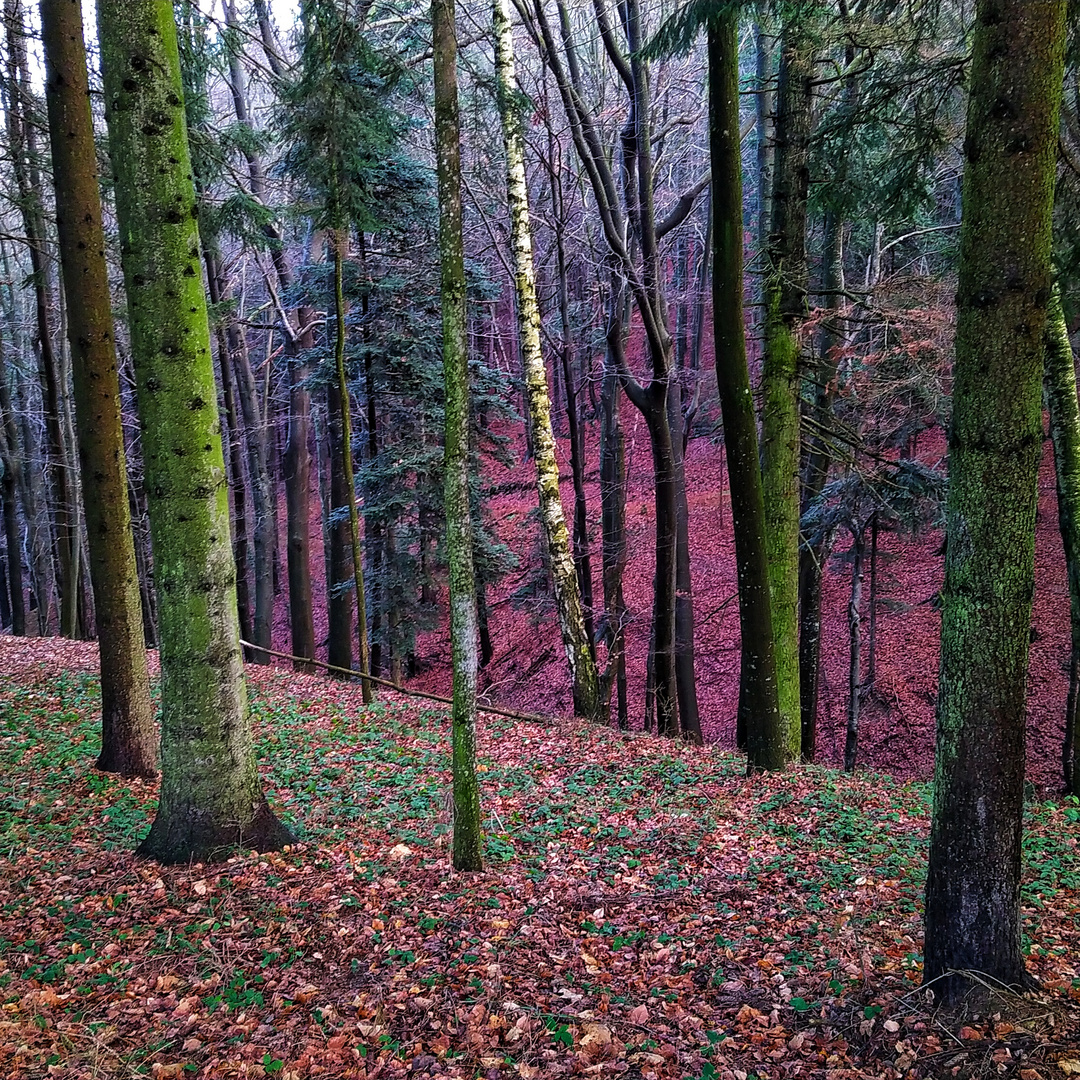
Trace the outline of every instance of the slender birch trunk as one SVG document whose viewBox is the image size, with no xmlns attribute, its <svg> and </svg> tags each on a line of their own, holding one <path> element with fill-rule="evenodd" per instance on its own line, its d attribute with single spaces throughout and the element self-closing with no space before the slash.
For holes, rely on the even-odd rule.
<svg viewBox="0 0 1080 1080">
<path fill-rule="evenodd" d="M 559 489 L 559 469 L 551 420 L 551 405 L 540 338 L 540 314 L 536 297 L 524 153 L 508 0 L 494 0 L 493 17 L 496 37 L 496 73 L 507 163 L 507 190 L 510 215 L 521 351 L 523 359 L 526 399 L 532 432 L 540 515 L 552 578 L 562 640 L 572 680 L 575 715 L 594 720 L 603 719 L 604 705 L 596 663 L 585 628 L 584 610 Z"/>
</svg>

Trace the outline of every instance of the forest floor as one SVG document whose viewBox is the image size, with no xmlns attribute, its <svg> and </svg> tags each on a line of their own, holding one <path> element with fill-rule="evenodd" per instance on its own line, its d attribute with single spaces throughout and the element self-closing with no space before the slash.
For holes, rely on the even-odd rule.
<svg viewBox="0 0 1080 1080">
<path fill-rule="evenodd" d="M 882 532 L 880 543 L 876 662 L 873 683 L 869 685 L 869 568 L 864 578 L 862 717 L 857 764 L 908 779 L 927 779 L 932 775 L 940 616 L 934 602 L 943 580 L 942 532 L 930 529 L 918 537 Z M 537 578 L 540 555 L 534 465 L 518 451 L 516 464 L 509 468 L 489 461 L 486 476 L 490 524 L 519 561 L 489 593 L 494 659 L 482 673 L 482 689 L 489 703 L 526 711 L 567 716 L 572 710 L 571 691 L 551 597 L 543 593 L 516 600 L 513 593 Z M 739 673 L 739 636 L 733 536 L 722 443 L 702 434 L 690 441 L 686 464 L 695 613 L 696 673 L 703 728 L 707 741 L 733 749 Z M 1039 506 L 1036 530 L 1036 578 L 1028 686 L 1028 778 L 1043 794 L 1053 795 L 1061 790 L 1061 756 L 1070 644 L 1068 587 L 1058 523 L 1052 449 L 1046 441 L 1039 481 Z M 629 615 L 627 654 L 631 726 L 641 728 L 654 556 L 654 514 L 648 436 L 637 413 L 624 409 L 628 464 L 627 519 L 629 561 L 624 578 Z M 843 761 L 849 655 L 847 610 L 850 568 L 835 557 L 828 562 L 823 607 L 822 676 L 817 762 L 839 766 Z M 438 630 L 419 637 L 420 675 L 409 685 L 446 694 L 452 681 L 445 610 Z M 598 452 L 594 429 L 590 426 L 586 470 L 595 598 L 603 598 L 600 575 Z M 944 467 L 944 433 L 934 428 L 920 436 L 917 455 L 928 465 Z M 275 616 L 274 648 L 290 652 L 287 592 L 281 592 Z M 563 502 L 569 516 L 573 506 L 567 439 L 559 438 Z M 316 640 L 326 639 L 325 582 L 316 574 Z M 318 504 L 312 507 L 312 551 L 322 551 Z M 851 540 L 840 537 L 834 553 L 842 557 Z"/>
<path fill-rule="evenodd" d="M 6 1080 L 111 1077 L 519 1077 L 525 1080 L 574 1075 L 675 1080 L 1009 1077 L 1049 1080 L 1080 1074 L 1080 814 L 1074 800 L 1028 802 L 1024 851 L 1024 952 L 1043 989 L 1031 998 L 1000 995 L 982 1017 L 935 1013 L 921 987 L 921 906 L 928 818 L 926 785 L 868 771 L 848 777 L 816 766 L 747 779 L 740 759 L 716 745 L 698 751 L 671 741 L 557 720 L 531 724 L 485 716 L 478 738 L 488 859 L 483 874 L 454 875 L 447 864 L 448 721 L 445 711 L 389 695 L 365 710 L 356 687 L 272 668 L 250 669 L 258 752 L 271 802 L 299 836 L 295 847 L 276 855 L 239 854 L 223 865 L 163 868 L 132 856 L 153 810 L 157 785 L 95 773 L 100 704 L 94 645 L 4 637 L 0 639 L 0 1072 Z"/>
</svg>

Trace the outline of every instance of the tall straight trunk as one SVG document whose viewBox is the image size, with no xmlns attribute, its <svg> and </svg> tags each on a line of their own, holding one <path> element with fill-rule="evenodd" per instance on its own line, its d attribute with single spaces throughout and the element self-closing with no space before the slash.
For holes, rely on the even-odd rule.
<svg viewBox="0 0 1080 1080">
<path fill-rule="evenodd" d="M 326 556 L 329 631 L 328 636 L 328 662 L 335 667 L 348 670 L 353 666 L 352 634 L 354 605 L 350 592 L 354 576 L 348 518 L 342 515 L 350 495 L 350 490 L 344 479 L 341 395 L 338 382 L 335 378 L 327 383 L 327 467 L 329 474 L 329 503 L 326 526 L 328 551 Z"/>
<path fill-rule="evenodd" d="M 342 478 L 347 502 L 354 589 L 357 614 L 357 630 L 359 667 L 362 678 L 362 698 L 365 705 L 373 701 L 373 689 L 370 680 L 362 677 L 370 674 L 370 665 L 361 544 L 353 464 L 351 410 L 345 363 L 346 331 L 346 315 L 343 285 L 343 249 L 346 242 L 345 235 L 339 232 L 331 237 L 333 254 L 335 313 L 335 364 L 341 423 Z"/>
<path fill-rule="evenodd" d="M 6 371 L 0 370 L 0 413 L 2 417 L 0 428 L 0 456 L 3 464 L 3 475 L 0 482 L 3 500 L 4 528 L 7 553 L 7 576 L 10 592 L 12 634 L 23 637 L 26 633 L 26 620 L 22 563 L 22 546 L 17 503 L 21 465 L 17 428 L 12 411 Z"/>
<path fill-rule="evenodd" d="M 454 869 L 474 871 L 482 868 L 482 834 L 475 740 L 478 666 L 477 645 L 478 631 L 469 481 L 469 382 L 466 325 L 466 285 L 463 256 L 460 134 L 456 63 L 457 48 L 453 0 L 433 0 L 431 11 L 433 43 L 435 155 L 437 164 L 445 406 L 444 483 L 453 674 L 452 745 L 454 823 L 452 856 Z"/>
<path fill-rule="evenodd" d="M 1034 575 L 1034 539 L 1042 423 L 1041 391 L 1047 306 L 1051 296 L 1052 209 L 1065 38 L 1065 0 L 1010 4 L 977 0 L 966 133 L 958 277 L 953 409 L 949 438 L 948 487 L 934 796 L 926 893 L 924 982 L 942 1002 L 953 1004 L 969 993 L 985 998 L 988 985 L 1030 986 L 1021 945 L 1020 879 L 1025 757 L 1025 702 Z"/>
<path fill-rule="evenodd" d="M 799 545 L 798 571 L 799 623 L 799 689 L 800 695 L 801 757 L 804 762 L 812 762 L 815 756 L 820 682 L 821 609 L 825 567 L 831 538 L 822 535 L 813 541 Z M 835 350 L 843 341 L 838 327 L 827 327 L 822 340 L 822 357 L 816 378 L 812 412 L 814 426 L 809 436 L 802 486 L 801 508 L 804 513 L 820 495 L 827 482 L 831 459 L 824 431 L 832 415 L 837 365 Z M 825 214 L 824 233 L 824 275 L 825 305 L 838 323 L 841 309 L 840 294 L 844 287 L 843 264 L 843 225 L 834 210 Z"/>
<path fill-rule="evenodd" d="M 603 718 L 604 702 L 590 636 L 586 633 L 584 609 L 559 490 L 559 473 L 545 366 L 540 342 L 540 315 L 536 297 L 524 153 L 508 0 L 495 0 L 493 11 L 496 40 L 496 73 L 507 163 L 507 189 L 510 214 L 520 340 L 525 378 L 525 392 L 532 437 L 540 515 L 564 650 L 570 670 L 575 714 L 595 721 Z"/>
<path fill-rule="evenodd" d="M 259 392 L 252 368 L 246 342 L 238 326 L 230 319 L 226 325 L 226 334 L 231 336 L 229 353 L 233 364 L 236 394 L 241 408 L 247 453 L 248 471 L 251 483 L 253 519 L 252 523 L 254 602 L 251 644 L 255 645 L 251 658 L 254 663 L 269 663 L 269 654 L 260 650 L 271 648 L 274 596 L 274 576 L 277 547 L 276 537 L 275 488 L 270 472 L 270 451 L 267 418 L 259 402 Z"/>
<path fill-rule="evenodd" d="M 629 727 L 625 655 L 625 633 L 626 609 L 623 591 L 623 576 L 628 559 L 625 516 L 626 488 L 625 440 L 621 423 L 619 372 L 624 365 L 626 297 L 617 273 L 612 271 L 606 333 L 606 349 L 601 395 L 600 491 L 601 495 L 602 571 L 605 618 L 605 639 L 608 651 L 608 672 L 605 697 L 610 701 L 612 679 L 616 693 L 618 727 L 624 731 Z"/>
<path fill-rule="evenodd" d="M 878 581 L 879 533 L 879 520 L 877 512 L 873 512 L 870 524 L 870 579 L 868 604 L 869 608 L 867 658 L 867 673 L 863 688 L 867 693 L 873 690 L 876 676 L 877 623 Z"/>
<path fill-rule="evenodd" d="M 798 330 L 806 308 L 807 269 L 805 236 L 808 183 L 808 145 L 811 117 L 813 65 L 804 27 L 791 17 L 782 30 L 775 135 L 775 165 L 769 257 L 765 287 L 765 326 L 761 456 L 778 698 L 788 758 L 799 757 L 801 736 L 798 634 L 799 467 L 800 447 Z"/>
<path fill-rule="evenodd" d="M 254 641 L 250 581 L 250 560 L 248 536 L 247 486 L 241 442 L 240 422 L 231 352 L 236 343 L 236 335 L 227 330 L 226 321 L 221 321 L 216 328 L 221 387 L 225 416 L 225 437 L 228 445 L 228 475 L 232 501 L 233 552 L 236 569 L 236 588 L 239 625 L 242 639 L 249 642 Z M 207 275 L 208 292 L 211 303 L 218 305 L 224 301 L 225 284 L 219 251 L 204 245 L 203 252 Z M 245 650 L 245 658 L 250 658 L 250 650 Z"/>
<path fill-rule="evenodd" d="M 1048 312 L 1045 366 L 1045 389 L 1049 412 L 1056 472 L 1059 526 L 1063 544 L 1069 585 L 1071 638 L 1069 691 L 1065 711 L 1065 734 L 1062 746 L 1063 777 L 1066 791 L 1080 797 L 1080 733 L 1077 714 L 1077 683 L 1080 678 L 1080 409 L 1078 405 L 1074 355 L 1069 338 L 1059 293 L 1055 287 Z"/>
<path fill-rule="evenodd" d="M 860 709 L 861 669 L 861 615 L 864 553 L 865 545 L 864 529 L 858 527 L 852 537 L 852 568 L 851 587 L 848 608 L 849 653 L 848 701 L 844 761 L 844 770 L 849 773 L 854 771 L 857 753 Z"/>
<path fill-rule="evenodd" d="M 668 407 L 676 482 L 676 520 L 674 662 L 680 733 L 686 741 L 703 746 L 695 676 L 694 628 L 689 539 L 689 510 L 686 495 L 683 450 L 685 444 L 681 396 L 677 382 L 669 388 Z"/>
<path fill-rule="evenodd" d="M 163 862 L 207 861 L 240 844 L 260 850 L 276 850 L 293 839 L 270 810 L 259 780 L 239 640 L 234 567 L 229 540 L 228 502 L 205 295 L 200 273 L 196 199 L 186 129 L 175 24 L 170 8 L 147 0 L 100 0 L 98 18 L 106 106 L 145 468 L 161 635 L 162 707 L 162 778 L 157 815 L 139 852 Z"/>
<path fill-rule="evenodd" d="M 715 18 L 708 26 L 708 55 L 712 197 L 714 232 L 712 291 L 716 371 L 723 421 L 735 542 L 741 638 L 741 668 L 739 711 L 745 730 L 749 769 L 781 769 L 785 761 L 785 744 L 778 705 L 762 482 L 759 464 L 757 428 L 747 362 L 743 308 L 743 228 L 738 73 L 738 15 L 734 11 Z"/>
<path fill-rule="evenodd" d="M 773 129 L 775 102 L 774 77 L 774 53 L 776 40 L 771 31 L 769 12 L 763 10 L 754 28 L 756 73 L 755 77 L 756 147 L 755 174 L 756 261 L 759 267 L 764 266 L 771 230 L 771 199 L 775 150 Z M 764 290 L 759 290 L 758 298 L 764 300 Z"/>
<path fill-rule="evenodd" d="M 282 462 L 286 500 L 287 560 L 292 655 L 302 658 L 294 663 L 297 670 L 312 670 L 312 665 L 303 662 L 315 657 L 315 642 L 310 543 L 311 483 L 311 457 L 309 447 L 311 435 L 311 408 L 310 395 L 305 383 L 308 371 L 297 355 L 315 344 L 310 326 L 315 313 L 310 307 L 299 307 L 297 311 L 297 342 L 286 347 L 289 358 L 289 403 L 287 440 Z"/>
<path fill-rule="evenodd" d="M 41 0 L 41 22 L 46 65 L 46 87 L 62 272 L 66 294 L 81 466 L 86 493 L 85 510 L 99 647 L 102 706 L 102 746 L 97 768 L 127 776 L 156 775 L 157 740 L 150 691 L 128 497 L 119 384 L 91 112 L 81 11 L 77 0 Z"/>
<path fill-rule="evenodd" d="M 43 400 L 48 447 L 49 475 L 53 497 L 59 597 L 60 633 L 68 637 L 78 636 L 77 583 L 78 514 L 70 478 L 74 456 L 64 436 L 62 399 L 65 389 L 51 331 L 52 309 L 51 274 L 46 255 L 47 236 L 44 209 L 41 199 L 43 187 L 38 160 L 37 133 L 27 114 L 31 92 L 22 0 L 5 0 L 5 23 L 7 38 L 6 118 L 10 157 L 19 195 L 19 202 L 32 270 L 39 361 L 44 381 Z"/>
</svg>

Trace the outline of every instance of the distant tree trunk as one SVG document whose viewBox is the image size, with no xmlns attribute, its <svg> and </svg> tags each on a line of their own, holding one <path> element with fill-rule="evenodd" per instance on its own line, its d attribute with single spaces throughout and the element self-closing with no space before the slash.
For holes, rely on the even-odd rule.
<svg viewBox="0 0 1080 1080">
<path fill-rule="evenodd" d="M 852 534 L 852 572 L 850 597 L 848 607 L 849 657 L 848 700 L 846 735 L 844 757 L 844 770 L 849 773 L 854 771 L 857 756 L 860 704 L 861 662 L 861 619 L 863 568 L 865 541 L 864 528 L 857 526 Z"/>
<path fill-rule="evenodd" d="M 7 576 L 10 590 L 12 635 L 23 637 L 26 633 L 25 601 L 22 568 L 22 546 L 18 515 L 17 496 L 20 487 L 19 478 L 21 467 L 17 429 L 12 411 L 6 371 L 0 370 L 0 412 L 2 416 L 0 455 L 3 465 L 2 490 L 7 562 Z"/>
<path fill-rule="evenodd" d="M 95 611 L 99 639 L 102 706 L 102 748 L 96 767 L 126 776 L 156 776 L 157 737 L 151 700 L 127 488 L 119 385 L 92 121 L 81 10 L 72 0 L 41 0 L 41 22 L 46 64 L 46 90 L 56 198 L 58 234 L 67 307 L 81 462 L 87 496 L 85 507 Z"/>
<path fill-rule="evenodd" d="M 162 708 L 162 777 L 158 813 L 139 852 L 166 863 L 207 861 L 240 844 L 260 850 L 277 850 L 293 838 L 270 811 L 259 780 L 239 642 L 234 567 L 229 544 L 228 502 L 205 298 L 198 261 L 197 204 L 187 140 L 175 25 L 170 8 L 145 0 L 100 0 L 98 21 L 106 105 L 141 428 L 161 630 Z"/>
<path fill-rule="evenodd" d="M 466 326 L 466 284 L 463 257 L 460 136 L 456 65 L 457 46 L 453 0 L 432 0 L 435 140 L 440 217 L 439 234 L 445 387 L 445 510 L 450 592 L 450 618 L 453 671 L 452 744 L 454 822 L 453 835 L 453 868 L 474 871 L 482 868 L 482 832 L 475 743 L 477 679 L 478 675 L 476 590 L 473 561 L 469 482 L 469 383 Z"/>
<path fill-rule="evenodd" d="M 236 329 L 228 327 L 227 316 L 216 327 L 221 388 L 225 414 L 225 435 L 228 445 L 228 461 L 233 510 L 231 518 L 233 537 L 233 552 L 236 569 L 236 588 L 239 625 L 242 639 L 249 642 L 254 641 L 250 584 L 250 559 L 249 555 L 246 475 L 241 447 L 240 422 L 231 351 L 236 345 Z M 204 244 L 203 254 L 207 275 L 207 289 L 211 303 L 218 306 L 224 299 L 225 285 L 219 252 Z M 245 657 L 250 659 L 250 650 L 245 650 Z"/>
<path fill-rule="evenodd" d="M 1025 757 L 1025 699 L 1034 576 L 1034 537 L 1042 427 L 1041 389 L 1047 304 L 1051 295 L 1051 228 L 1065 34 L 1065 0 L 1010 4 L 976 0 L 968 108 L 959 259 L 952 423 L 949 438 L 949 471 L 934 795 L 925 907 L 924 985 L 950 1006 L 969 994 L 986 998 L 986 984 L 1031 987 L 1021 947 L 1020 877 Z"/>
<path fill-rule="evenodd" d="M 493 13 L 496 36 L 496 71 L 507 163 L 507 187 L 510 212 L 520 339 L 525 375 L 525 392 L 532 434 L 541 522 L 565 655 L 570 669 L 575 715 L 600 721 L 604 706 L 592 643 L 585 627 L 585 615 L 559 489 L 559 473 L 545 366 L 540 343 L 540 314 L 536 298 L 523 141 L 517 91 L 508 0 L 495 0 Z"/>
<path fill-rule="evenodd" d="M 743 229 L 738 107 L 738 15 L 733 11 L 715 18 L 708 27 L 708 62 L 714 244 L 712 287 L 716 372 L 723 419 L 735 541 L 742 643 L 739 712 L 745 727 L 749 769 L 781 769 L 785 763 L 785 741 L 778 708 L 761 471 L 759 467 L 756 420 L 747 364 L 743 310 Z"/>
<path fill-rule="evenodd" d="M 1066 791 L 1080 797 L 1080 734 L 1077 711 L 1077 686 L 1080 681 L 1080 409 L 1078 405 L 1074 355 L 1069 338 L 1059 293 L 1055 287 L 1048 312 L 1045 367 L 1045 382 L 1056 471 L 1059 525 L 1063 543 L 1069 584 L 1071 640 L 1069 689 L 1065 714 L 1065 733 L 1062 748 L 1063 777 Z"/>
<path fill-rule="evenodd" d="M 353 667 L 352 633 L 354 605 L 350 588 L 354 574 L 346 506 L 351 493 L 344 479 L 343 462 L 344 458 L 341 415 L 341 393 L 337 379 L 327 382 L 327 424 L 329 491 L 327 578 L 328 610 L 328 663 L 334 667 L 349 670 Z"/>
<path fill-rule="evenodd" d="M 43 187 L 38 160 L 37 129 L 26 117 L 31 92 L 23 12 L 20 0 L 5 0 L 5 23 L 7 34 L 7 92 L 6 111 L 9 154 L 19 193 L 19 203 L 32 271 L 40 365 L 44 380 L 44 415 L 49 448 L 49 474 L 55 506 L 56 549 L 58 569 L 60 633 L 68 637 L 78 636 L 78 512 L 69 475 L 75 458 L 64 437 L 62 396 L 65 390 L 51 332 L 52 303 L 45 217 L 41 197 Z"/>
<path fill-rule="evenodd" d="M 286 348 L 289 359 L 289 395 L 288 432 L 283 462 L 287 528 L 287 563 L 289 587 L 289 604 L 292 650 L 294 656 L 312 660 L 315 655 L 310 541 L 311 487 L 311 457 L 309 447 L 311 435 L 311 405 L 309 392 L 306 387 L 307 369 L 297 354 L 314 346 L 314 336 L 310 326 L 314 316 L 313 308 L 302 306 L 297 309 L 297 340 Z M 297 670 L 313 670 L 312 665 L 297 661 L 294 665 Z"/>
<path fill-rule="evenodd" d="M 233 321 L 229 320 L 225 332 L 233 336 L 229 350 L 234 367 L 235 387 L 242 414 L 252 495 L 253 524 L 252 533 L 253 547 L 254 615 L 252 627 L 252 661 L 261 664 L 269 663 L 269 654 L 261 650 L 271 648 L 274 598 L 274 573 L 277 549 L 276 533 L 275 488 L 270 472 L 270 454 L 268 426 L 244 337 Z"/>
<path fill-rule="evenodd" d="M 755 183 L 756 247 L 755 258 L 759 268 L 764 265 L 771 231 L 771 195 L 773 183 L 774 153 L 774 134 L 773 129 L 775 100 L 773 56 L 776 40 L 767 21 L 770 15 L 764 11 L 754 26 L 756 69 L 755 86 L 756 138 Z M 764 300 L 764 290 L 760 288 L 756 294 L 760 300 Z"/>
<path fill-rule="evenodd" d="M 825 565 L 831 537 L 822 535 L 815 540 L 800 544 L 798 570 L 799 626 L 799 687 L 800 693 L 801 757 L 804 762 L 812 762 L 815 757 L 820 677 L 821 609 Z M 803 513 L 818 499 L 827 482 L 831 460 L 825 429 L 832 415 L 837 365 L 834 350 L 841 342 L 841 336 L 835 327 L 828 327 L 823 335 L 822 355 L 813 398 L 813 426 L 809 434 L 802 488 L 801 508 Z M 840 293 L 844 288 L 843 265 L 843 226 L 836 213 L 830 210 L 825 216 L 824 233 L 825 270 L 824 275 L 825 303 L 838 321 L 841 306 Z"/>
<path fill-rule="evenodd" d="M 357 619 L 358 656 L 362 682 L 362 699 L 365 704 L 373 702 L 373 689 L 370 680 L 362 677 L 370 674 L 370 665 L 366 608 L 363 573 L 363 565 L 353 464 L 351 413 L 345 362 L 346 328 L 345 298 L 343 288 L 343 261 L 346 236 L 339 231 L 331 240 L 334 264 L 335 329 L 335 364 L 342 430 L 341 444 L 343 480 L 348 509 L 348 517 Z"/>
<path fill-rule="evenodd" d="M 873 689 L 876 676 L 877 625 L 878 581 L 879 535 L 879 520 L 877 512 L 871 516 L 869 613 L 867 672 L 863 688 L 864 692 L 869 693 Z"/>
<path fill-rule="evenodd" d="M 801 735 L 798 633 L 799 467 L 800 446 L 798 329 L 806 308 L 807 270 L 805 234 L 808 185 L 808 146 L 811 116 L 813 62 L 805 36 L 806 26 L 789 17 L 782 32 L 775 132 L 775 165 L 769 257 L 765 287 L 765 349 L 762 378 L 762 472 L 779 705 L 788 757 L 799 757 Z"/>
<path fill-rule="evenodd" d="M 628 559 L 625 516 L 626 484 L 625 441 L 620 418 L 619 403 L 620 399 L 619 372 L 624 365 L 625 321 L 625 295 L 617 273 L 612 271 L 606 334 L 606 352 L 601 394 L 600 484 L 602 527 L 602 570 L 605 612 L 605 639 L 608 651 L 608 680 L 605 696 L 610 700 L 612 679 L 615 685 L 618 727 L 625 731 L 628 727 L 628 708 L 625 657 L 625 602 L 623 594 L 623 576 Z"/>
</svg>

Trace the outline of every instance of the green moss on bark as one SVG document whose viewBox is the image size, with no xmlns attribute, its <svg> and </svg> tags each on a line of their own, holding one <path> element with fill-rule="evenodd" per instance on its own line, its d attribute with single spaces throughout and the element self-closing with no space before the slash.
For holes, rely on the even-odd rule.
<svg viewBox="0 0 1080 1080">
<path fill-rule="evenodd" d="M 270 851 L 290 841 L 290 835 L 273 816 L 262 793 L 254 753 L 239 639 L 234 566 L 230 542 L 226 483 L 196 221 L 197 207 L 188 149 L 175 26 L 168 0 L 99 0 L 98 15 L 106 104 L 142 438 L 161 642 L 162 696 L 162 780 L 158 814 L 139 852 L 164 862 L 213 859 L 237 843 Z"/>
<path fill-rule="evenodd" d="M 1043 337 L 1051 288 L 1051 215 L 1064 44 L 1064 0 L 1012 4 L 983 0 L 977 2 L 965 153 L 952 423 L 949 435 L 949 470 L 934 801 L 926 897 L 925 982 L 948 1004 L 993 982 L 1023 987 L 1030 984 L 1022 956 L 1019 900 L 1025 742 L 1025 697 L 1032 595 L 1037 473 L 1042 441 L 1040 390 L 1043 372 Z M 978 983 L 964 978 L 965 971 L 982 972 Z"/>
</svg>

